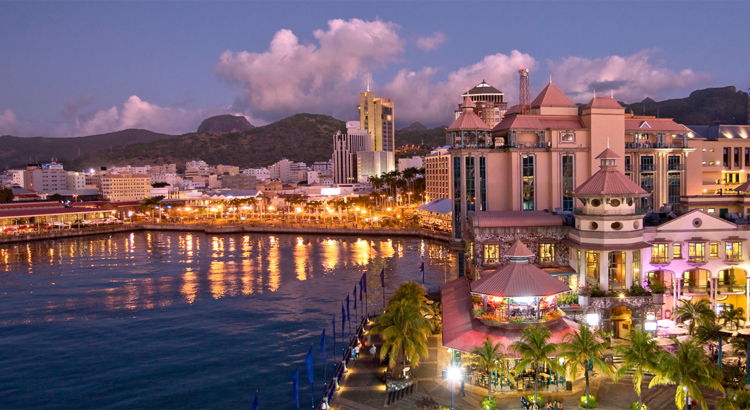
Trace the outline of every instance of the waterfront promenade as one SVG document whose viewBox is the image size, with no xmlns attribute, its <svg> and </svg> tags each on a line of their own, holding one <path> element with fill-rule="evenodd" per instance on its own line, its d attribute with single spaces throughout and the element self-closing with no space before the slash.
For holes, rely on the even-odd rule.
<svg viewBox="0 0 750 410">
<path fill-rule="evenodd" d="M 334 236 L 340 235 L 379 236 L 406 236 L 426 238 L 448 242 L 451 237 L 446 233 L 432 231 L 416 227 L 400 228 L 364 228 L 352 224 L 348 226 L 327 227 L 314 224 L 226 223 L 191 224 L 173 223 L 150 223 L 130 223 L 106 226 L 43 231 L 0 236 L 0 245 L 42 240 L 51 240 L 86 236 L 139 231 L 167 231 L 196 232 L 208 234 L 260 233 L 329 235 Z"/>
</svg>

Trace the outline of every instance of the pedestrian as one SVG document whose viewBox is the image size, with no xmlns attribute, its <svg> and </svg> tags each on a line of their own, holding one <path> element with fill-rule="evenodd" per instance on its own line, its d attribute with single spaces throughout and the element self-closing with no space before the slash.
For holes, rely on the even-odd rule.
<svg viewBox="0 0 750 410">
<path fill-rule="evenodd" d="M 562 400 L 558 402 L 557 410 L 563 410 L 563 402 Z"/>
<path fill-rule="evenodd" d="M 462 379 L 461 381 L 460 392 L 463 398 L 464 396 L 465 398 L 465 381 Z"/>
<path fill-rule="evenodd" d="M 521 398 L 520 400 L 524 409 L 528 409 L 528 401 L 525 396 L 521 396 Z"/>
<path fill-rule="evenodd" d="M 551 410 L 552 408 L 552 403 L 549 401 L 548 400 L 546 407 L 547 410 Z"/>
<path fill-rule="evenodd" d="M 375 345 L 373 344 L 369 350 L 371 357 L 374 359 L 376 356 L 377 349 Z"/>
<path fill-rule="evenodd" d="M 357 360 L 359 351 L 359 346 L 357 345 L 353 348 L 353 352 L 354 360 Z"/>
</svg>

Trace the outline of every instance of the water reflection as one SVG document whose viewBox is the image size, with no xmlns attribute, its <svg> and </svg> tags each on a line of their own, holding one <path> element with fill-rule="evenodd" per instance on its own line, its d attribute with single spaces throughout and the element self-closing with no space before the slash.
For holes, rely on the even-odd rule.
<svg viewBox="0 0 750 410">
<path fill-rule="evenodd" d="M 354 269 L 368 274 L 372 290 L 378 287 L 380 270 L 385 267 L 388 279 L 398 268 L 399 260 L 404 257 L 417 258 L 405 269 L 416 272 L 419 258 L 423 255 L 428 276 L 432 274 L 437 281 L 447 280 L 455 273 L 455 258 L 439 243 L 409 239 L 324 238 L 308 236 L 246 235 L 213 235 L 147 232 L 50 242 L 37 242 L 0 248 L 0 281 L 9 295 L 34 293 L 44 300 L 24 307 L 25 316 L 33 316 L 33 311 L 42 310 L 48 315 L 65 305 L 65 310 L 87 309 L 109 311 L 146 310 L 170 306 L 176 303 L 193 304 L 203 299 L 217 299 L 279 292 L 287 285 Z M 50 302 L 56 294 L 81 286 L 85 289 L 80 296 L 70 297 L 64 305 Z M 208 240 L 209 246 L 201 252 L 200 242 Z"/>
</svg>

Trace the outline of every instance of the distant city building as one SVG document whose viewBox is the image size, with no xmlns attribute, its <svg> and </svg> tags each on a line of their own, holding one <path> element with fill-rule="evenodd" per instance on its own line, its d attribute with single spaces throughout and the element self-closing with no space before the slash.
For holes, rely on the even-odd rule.
<svg viewBox="0 0 750 410">
<path fill-rule="evenodd" d="M 240 172 L 239 167 L 235 166 L 225 165 L 221 165 L 221 164 L 216 166 L 216 172 L 221 175 L 227 175 L 234 176 L 239 174 Z"/>
<path fill-rule="evenodd" d="M 371 150 L 378 151 L 395 151 L 394 132 L 394 104 L 390 99 L 384 98 L 375 98 L 374 93 L 370 92 L 368 87 L 368 91 L 360 93 L 360 103 L 358 107 L 360 117 L 361 129 L 369 132 L 371 137 Z"/>
<path fill-rule="evenodd" d="M 67 174 L 62 164 L 52 163 L 38 165 L 28 165 L 24 177 L 25 188 L 36 192 L 43 193 L 65 190 L 67 189 Z"/>
<path fill-rule="evenodd" d="M 426 201 L 429 202 L 438 199 L 446 199 L 450 198 L 450 175 L 449 171 L 450 159 L 449 146 L 435 148 L 425 159 L 425 167 Z"/>
<path fill-rule="evenodd" d="M 407 158 L 400 158 L 398 161 L 398 169 L 401 173 L 406 169 L 410 168 L 414 168 L 419 169 L 423 167 L 423 159 L 418 156 L 417 157 Z"/>
<path fill-rule="evenodd" d="M 198 161 L 192 161 L 186 162 L 186 170 L 189 169 L 206 169 L 206 171 L 209 167 L 207 163 L 205 161 L 201 160 L 196 160 Z"/>
<path fill-rule="evenodd" d="M 86 174 L 81 172 L 71 171 L 67 171 L 66 176 L 66 189 L 70 191 L 81 190 L 86 189 Z"/>
<path fill-rule="evenodd" d="M 306 179 L 308 184 L 319 184 L 320 182 L 320 175 L 319 171 L 308 171 L 307 174 L 307 179 Z"/>
<path fill-rule="evenodd" d="M 151 188 L 151 180 L 148 175 L 130 174 L 109 174 L 101 177 L 101 194 L 103 198 L 113 202 L 126 201 L 139 201 L 150 196 Z"/>
<path fill-rule="evenodd" d="M 285 158 L 268 167 L 270 174 L 270 178 L 279 180 L 283 182 L 299 182 L 305 179 L 307 175 L 307 167 L 305 163 L 299 162 L 295 163 Z"/>
<path fill-rule="evenodd" d="M 223 175 L 221 178 L 221 184 L 222 188 L 228 189 L 241 190 L 255 190 L 257 186 L 258 182 L 257 178 L 253 175 L 238 174 L 234 175 Z"/>
<path fill-rule="evenodd" d="M 321 175 L 331 174 L 333 169 L 333 162 L 334 161 L 330 160 L 326 162 L 314 162 L 312 166 L 312 171 L 317 171 L 321 173 Z"/>
<path fill-rule="evenodd" d="M 370 176 L 378 176 L 395 170 L 394 161 L 394 152 L 390 151 L 361 151 L 357 153 L 357 178 L 360 183 L 367 183 Z"/>
<path fill-rule="evenodd" d="M 462 95 L 462 99 L 469 97 L 475 104 L 474 110 L 475 114 L 491 128 L 498 124 L 502 119 L 507 109 L 507 103 L 504 98 L 504 93 L 491 86 L 483 80 L 482 82 Z M 461 104 L 459 104 L 459 109 L 455 111 L 455 118 L 457 119 L 461 113 Z"/>
<path fill-rule="evenodd" d="M 347 131 L 345 135 L 339 131 L 333 137 L 333 147 L 334 149 L 332 158 L 333 172 L 333 179 L 334 183 L 352 183 L 357 181 L 357 153 L 363 151 L 371 151 L 372 142 L 370 132 L 360 129 L 360 122 L 356 121 L 349 121 L 347 124 Z"/>
<path fill-rule="evenodd" d="M 255 176 L 257 180 L 261 181 L 272 177 L 268 168 L 249 168 L 241 171 L 242 174 L 247 175 Z"/>
<path fill-rule="evenodd" d="M 25 183 L 25 170 L 9 170 L 8 172 L 12 177 L 12 184 L 20 187 L 24 187 Z"/>
</svg>

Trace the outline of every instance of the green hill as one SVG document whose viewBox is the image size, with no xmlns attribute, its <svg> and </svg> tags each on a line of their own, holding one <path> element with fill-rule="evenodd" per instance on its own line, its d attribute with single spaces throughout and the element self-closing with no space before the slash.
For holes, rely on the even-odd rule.
<svg viewBox="0 0 750 410">
<path fill-rule="evenodd" d="M 201 159 L 210 164 L 229 164 L 244 167 L 253 167 L 266 166 L 283 158 L 308 163 L 330 160 L 332 152 L 332 137 L 337 131 L 345 131 L 345 123 L 329 116 L 308 114 L 298 114 L 274 123 L 244 131 L 218 135 L 202 133 L 192 133 L 165 140 L 128 145 L 114 151 L 106 149 L 90 153 L 66 164 L 66 168 L 73 170 L 101 166 L 141 165 L 175 163 L 180 167 L 187 161 Z"/>
<path fill-rule="evenodd" d="M 204 120 L 197 129 L 197 133 L 208 133 L 219 134 L 235 132 L 240 132 L 252 129 L 254 127 L 244 116 L 224 115 L 219 115 Z"/>
<path fill-rule="evenodd" d="M 664 118 L 673 118 L 677 123 L 689 125 L 701 125 L 724 124 L 740 125 L 747 124 L 747 110 L 748 98 L 746 92 L 738 91 L 733 85 L 728 87 L 697 90 L 691 93 L 689 97 L 678 99 L 674 99 L 657 102 L 649 98 L 637 103 L 626 105 L 626 112 L 632 111 L 637 115 L 645 115 L 658 116 Z"/>
<path fill-rule="evenodd" d="M 409 131 L 403 130 L 395 132 L 395 144 L 397 148 L 405 145 L 425 145 L 426 147 L 433 148 L 438 146 L 442 146 L 446 144 L 446 126 L 440 126 L 435 128 L 427 130 L 419 130 Z"/>
<path fill-rule="evenodd" d="M 125 145 L 137 143 L 144 143 L 169 139 L 177 137 L 173 135 L 162 134 L 140 129 L 130 129 L 111 133 L 83 137 L 65 138 L 51 138 L 43 137 L 23 138 L 6 135 L 0 137 L 0 169 L 22 167 L 28 163 L 50 162 L 53 156 L 61 163 L 65 165 L 70 161 L 84 156 L 95 151 L 111 151 Z"/>
</svg>

